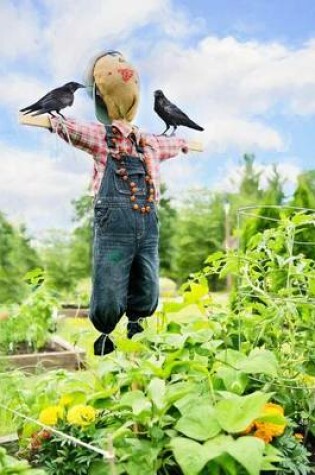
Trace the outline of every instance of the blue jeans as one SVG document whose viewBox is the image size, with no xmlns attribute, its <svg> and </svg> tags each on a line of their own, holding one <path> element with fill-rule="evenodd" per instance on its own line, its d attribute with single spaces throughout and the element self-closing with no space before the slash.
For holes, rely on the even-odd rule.
<svg viewBox="0 0 315 475">
<path fill-rule="evenodd" d="M 92 295 L 90 306 L 90 319 L 97 330 L 105 334 L 111 333 L 125 312 L 130 321 L 136 321 L 140 318 L 148 317 L 154 313 L 158 303 L 158 220 L 155 205 L 151 204 L 151 212 L 143 214 L 133 210 L 130 198 L 130 192 L 117 172 L 116 160 L 109 156 L 105 173 L 99 193 L 96 199 L 94 225 Z M 144 179 L 143 166 L 137 157 L 126 157 L 124 164 L 129 174 L 133 175 L 138 187 L 137 202 L 140 206 L 146 204 L 144 191 L 146 186 Z"/>
</svg>

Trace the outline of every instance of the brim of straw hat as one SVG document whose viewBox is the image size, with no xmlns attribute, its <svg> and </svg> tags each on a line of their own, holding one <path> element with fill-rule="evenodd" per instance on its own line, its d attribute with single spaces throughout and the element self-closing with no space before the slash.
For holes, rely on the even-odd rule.
<svg viewBox="0 0 315 475">
<path fill-rule="evenodd" d="M 94 82 L 93 87 L 93 95 L 94 109 L 95 115 L 98 121 L 105 125 L 109 125 L 111 122 L 108 115 L 108 111 L 106 106 L 104 102 L 98 92 L 96 84 Z"/>
</svg>

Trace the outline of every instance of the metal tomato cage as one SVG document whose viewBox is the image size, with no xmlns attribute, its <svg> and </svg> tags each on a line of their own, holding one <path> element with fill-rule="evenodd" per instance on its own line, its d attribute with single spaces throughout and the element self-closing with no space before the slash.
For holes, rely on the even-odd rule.
<svg viewBox="0 0 315 475">
<path fill-rule="evenodd" d="M 315 311 L 315 209 L 299 207 L 271 205 L 249 206 L 239 208 L 237 216 L 237 243 L 236 256 L 238 269 L 234 282 L 236 290 L 235 307 L 238 317 L 238 345 L 240 350 L 244 345 L 244 336 L 251 309 L 256 323 L 256 338 L 252 341 L 253 347 L 259 346 L 267 332 L 274 331 L 273 346 L 265 344 L 264 348 L 275 351 L 280 355 L 283 364 L 282 373 L 279 377 L 267 381 L 259 376 L 250 378 L 255 382 L 267 384 L 270 389 L 282 387 L 288 391 L 294 391 L 299 398 L 304 397 L 309 409 L 309 417 L 315 410 L 315 349 L 314 338 L 310 338 L 314 331 Z M 307 383 L 305 374 L 299 373 L 299 369 L 308 365 L 312 374 Z M 251 237 L 247 243 L 245 242 L 246 232 L 251 227 L 252 232 L 257 230 L 257 234 Z M 272 286 L 272 282 L 282 278 L 283 285 L 276 289 Z M 264 306 L 266 310 L 267 319 L 264 321 Z M 276 331 L 280 321 L 282 327 Z M 286 362 L 288 371 L 284 370 Z M 284 238 L 281 242 L 281 232 Z"/>
</svg>

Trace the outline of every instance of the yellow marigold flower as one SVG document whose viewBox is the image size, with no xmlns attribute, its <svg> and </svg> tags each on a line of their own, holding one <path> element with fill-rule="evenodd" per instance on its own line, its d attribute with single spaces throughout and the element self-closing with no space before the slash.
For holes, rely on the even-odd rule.
<svg viewBox="0 0 315 475">
<path fill-rule="evenodd" d="M 91 406 L 81 405 L 77 405 L 69 409 L 67 417 L 69 424 L 83 426 L 89 425 L 94 422 L 96 417 L 96 413 L 95 409 Z"/>
<path fill-rule="evenodd" d="M 39 416 L 39 421 L 43 424 L 50 426 L 56 425 L 59 419 L 61 419 L 63 415 L 63 408 L 59 406 L 51 406 L 42 410 Z"/>
<path fill-rule="evenodd" d="M 299 433 L 295 433 L 294 435 L 295 439 L 299 442 L 302 442 L 304 438 L 303 434 Z"/>
<path fill-rule="evenodd" d="M 308 387 L 315 388 L 315 377 L 307 374 L 301 374 L 298 379 L 303 383 L 301 384 L 303 384 Z"/>
<path fill-rule="evenodd" d="M 74 397 L 68 394 L 64 394 L 66 395 L 62 395 L 59 402 L 59 405 L 64 407 L 68 406 L 73 402 L 74 398 Z"/>
<path fill-rule="evenodd" d="M 257 430 L 256 430 L 253 435 L 258 438 L 263 440 L 266 443 L 270 443 L 272 440 L 272 434 L 265 429 L 267 428 L 261 428 Z"/>
<path fill-rule="evenodd" d="M 284 415 L 284 411 L 283 407 L 277 404 L 271 403 L 266 403 L 264 406 L 263 412 L 269 414 L 267 413 L 272 413 Z"/>
</svg>

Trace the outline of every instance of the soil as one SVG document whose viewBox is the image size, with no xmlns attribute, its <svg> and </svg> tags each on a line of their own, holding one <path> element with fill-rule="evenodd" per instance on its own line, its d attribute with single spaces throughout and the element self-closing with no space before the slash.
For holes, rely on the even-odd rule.
<svg viewBox="0 0 315 475">
<path fill-rule="evenodd" d="M 59 347 L 55 344 L 51 342 L 46 343 L 43 347 L 37 350 L 37 351 L 32 348 L 34 347 L 27 345 L 29 344 L 25 342 L 21 342 L 21 343 L 15 345 L 14 347 L 14 351 L 7 354 L 9 355 L 7 356 L 27 354 L 42 353 L 50 353 L 58 351 Z"/>
<path fill-rule="evenodd" d="M 64 309 L 76 309 L 87 310 L 90 308 L 85 306 L 80 306 L 80 308 L 77 304 L 71 303 L 65 303 L 64 305 L 63 303 L 61 307 Z"/>
</svg>

